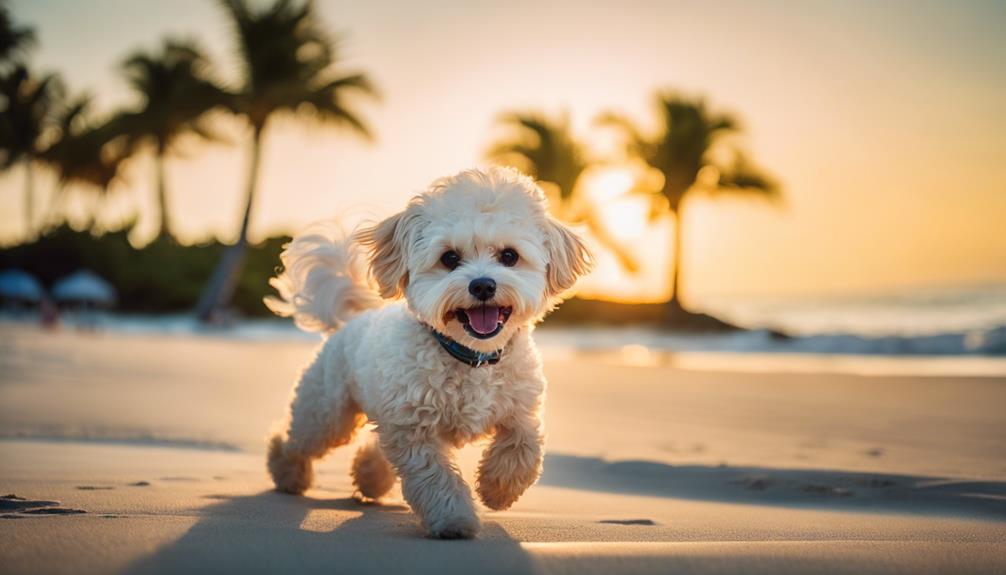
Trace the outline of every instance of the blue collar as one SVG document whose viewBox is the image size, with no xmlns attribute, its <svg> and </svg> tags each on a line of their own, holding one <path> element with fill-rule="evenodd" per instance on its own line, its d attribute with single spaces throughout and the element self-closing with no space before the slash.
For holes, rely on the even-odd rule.
<svg viewBox="0 0 1006 575">
<path fill-rule="evenodd" d="M 432 328 L 430 328 L 432 335 L 451 356 L 461 362 L 475 368 L 498 363 L 502 357 L 505 347 L 491 352 L 480 352 L 465 346 Z"/>
</svg>

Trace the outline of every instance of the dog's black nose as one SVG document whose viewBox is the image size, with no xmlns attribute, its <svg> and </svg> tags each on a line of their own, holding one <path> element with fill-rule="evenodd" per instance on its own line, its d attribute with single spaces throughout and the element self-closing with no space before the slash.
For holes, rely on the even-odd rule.
<svg viewBox="0 0 1006 575">
<path fill-rule="evenodd" d="M 490 300 L 495 294 L 496 290 L 496 283 L 493 279 L 486 277 L 480 277 L 471 281 L 468 288 L 471 295 L 482 301 Z"/>
</svg>

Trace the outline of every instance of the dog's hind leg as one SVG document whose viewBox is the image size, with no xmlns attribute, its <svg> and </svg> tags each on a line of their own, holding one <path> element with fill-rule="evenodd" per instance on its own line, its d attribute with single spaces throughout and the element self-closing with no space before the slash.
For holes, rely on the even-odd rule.
<svg viewBox="0 0 1006 575">
<path fill-rule="evenodd" d="M 350 394 L 342 374 L 326 373 L 323 352 L 302 374 L 295 390 L 295 396 L 290 407 L 290 415 L 286 430 L 275 435 L 270 439 L 268 451 L 268 468 L 278 491 L 294 494 L 301 494 L 309 488 L 313 481 L 313 460 L 320 458 L 333 448 L 350 443 L 357 429 L 365 422 L 365 418 Z"/>
<path fill-rule="evenodd" d="M 366 500 L 377 499 L 386 494 L 393 487 L 397 477 L 393 468 L 383 453 L 375 438 L 371 439 L 359 448 L 352 462 L 352 471 L 353 483 L 361 497 Z"/>
</svg>

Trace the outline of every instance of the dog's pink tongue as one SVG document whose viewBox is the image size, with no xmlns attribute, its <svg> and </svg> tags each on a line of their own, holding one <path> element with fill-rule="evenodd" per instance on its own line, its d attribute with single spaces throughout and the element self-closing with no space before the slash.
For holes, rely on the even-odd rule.
<svg viewBox="0 0 1006 575">
<path fill-rule="evenodd" d="M 480 334 L 487 334 L 493 332 L 497 327 L 499 320 L 499 306 L 494 306 L 482 305 L 482 306 L 471 308 L 466 310 L 469 320 L 470 327 L 476 332 Z"/>
</svg>

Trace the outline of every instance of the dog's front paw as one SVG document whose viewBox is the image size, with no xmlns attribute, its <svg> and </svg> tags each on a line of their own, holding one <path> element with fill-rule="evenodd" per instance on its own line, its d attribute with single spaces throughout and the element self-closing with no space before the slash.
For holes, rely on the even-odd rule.
<svg viewBox="0 0 1006 575">
<path fill-rule="evenodd" d="M 507 482 L 501 481 L 495 478 L 481 477 L 477 484 L 477 492 L 480 499 L 486 507 L 493 510 L 502 511 L 511 507 L 519 498 L 523 493 L 525 487 L 516 485 L 515 482 Z"/>
<path fill-rule="evenodd" d="M 429 523 L 428 528 L 429 536 L 433 538 L 442 539 L 470 539 L 475 537 L 481 529 L 481 523 L 477 516 L 473 513 L 464 513 L 443 518 Z"/>
<path fill-rule="evenodd" d="M 506 510 L 539 478 L 543 458 L 542 449 L 542 440 L 534 424 L 526 423 L 521 426 L 517 426 L 513 429 L 504 429 L 498 432 L 493 442 L 484 454 L 477 473 L 476 490 L 481 501 L 489 508 L 495 510 Z"/>
<path fill-rule="evenodd" d="M 501 511 L 510 508 L 520 497 L 537 479 L 540 473 L 540 467 L 529 465 L 524 466 L 512 464 L 520 459 L 507 459 L 497 458 L 485 460 L 480 467 L 476 485 L 477 494 L 485 506 L 492 510 Z"/>
</svg>

